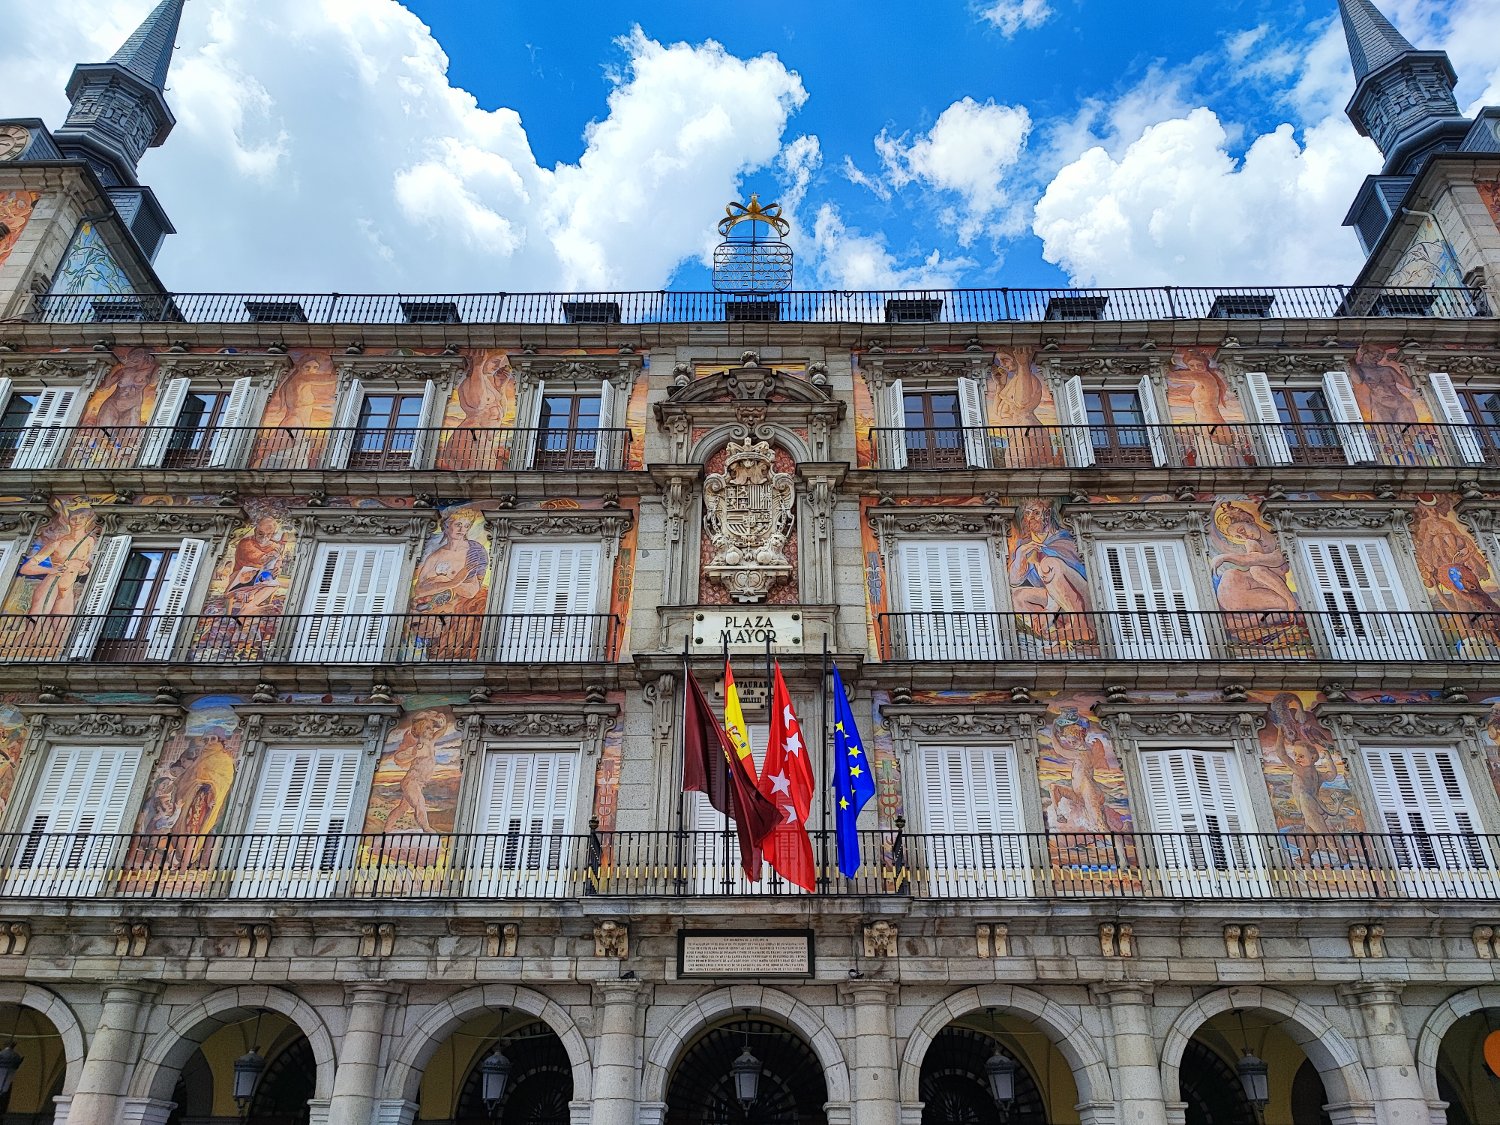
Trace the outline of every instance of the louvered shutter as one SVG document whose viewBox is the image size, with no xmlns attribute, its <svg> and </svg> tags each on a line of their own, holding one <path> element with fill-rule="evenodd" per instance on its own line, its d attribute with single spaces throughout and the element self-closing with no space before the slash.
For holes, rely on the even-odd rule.
<svg viewBox="0 0 1500 1125">
<path fill-rule="evenodd" d="M 8 377 L 0 376 L 0 412 L 8 405 L 13 389 L 13 380 Z M 0 441 L 5 441 L 3 435 L 0 435 Z"/>
<path fill-rule="evenodd" d="M 1292 463 L 1292 456 L 1273 393 L 1267 375 L 1262 372 L 1247 372 L 1244 377 L 1256 426 L 1262 457 L 1267 465 L 1284 465 Z"/>
<path fill-rule="evenodd" d="M 89 569 L 87 583 L 79 609 L 79 619 L 69 651 L 69 659 L 89 660 L 106 624 L 106 615 L 131 548 L 131 537 L 127 535 L 105 537 L 97 546 Z"/>
<path fill-rule="evenodd" d="M 1137 396 L 1152 455 L 1154 465 L 1158 467 L 1166 466 L 1169 462 L 1167 434 L 1162 424 L 1150 376 L 1143 376 L 1139 381 L 1137 388 Z"/>
<path fill-rule="evenodd" d="M 1429 377 L 1440 412 L 1449 428 L 1448 432 L 1461 459 L 1467 464 L 1484 464 L 1485 456 L 1462 401 L 1449 374 L 1442 372 L 1431 372 Z"/>
<path fill-rule="evenodd" d="M 1190 576 L 1186 551 L 1180 542 L 1119 541 L 1100 544 L 1116 639 L 1123 657 L 1145 659 L 1204 659 L 1208 654 L 1205 630 L 1197 612 L 1197 600 Z"/>
<path fill-rule="evenodd" d="M 904 540 L 897 549 L 905 613 L 897 619 L 902 622 L 901 635 L 895 638 L 908 659 L 999 659 L 1002 646 L 986 540 Z"/>
<path fill-rule="evenodd" d="M 597 609 L 603 565 L 603 546 L 599 543 L 570 543 L 566 544 L 525 544 L 513 547 L 502 611 L 500 654 L 501 661 L 583 661 L 597 658 L 598 620 Z"/>
<path fill-rule="evenodd" d="M 346 468 L 354 446 L 359 420 L 365 397 L 364 389 L 360 380 L 351 378 L 345 387 L 334 417 L 332 430 L 330 434 L 325 464 L 330 468 Z"/>
<path fill-rule="evenodd" d="M 537 450 L 541 448 L 539 431 L 545 402 L 546 388 L 545 381 L 538 378 L 533 387 L 529 411 L 523 428 L 515 434 L 514 449 L 514 460 L 506 467 L 510 469 L 533 469 Z"/>
<path fill-rule="evenodd" d="M 245 376 L 233 381 L 228 399 L 210 436 L 209 467 L 236 467 L 239 458 L 248 444 L 251 423 L 250 414 L 255 387 L 253 377 Z"/>
<path fill-rule="evenodd" d="M 422 469 L 430 464 L 429 450 L 434 446 L 435 429 L 440 425 L 440 421 L 434 421 L 437 391 L 436 383 L 429 379 L 424 382 L 423 393 L 418 415 L 417 431 L 412 437 L 411 450 L 409 464 L 414 469 Z"/>
<path fill-rule="evenodd" d="M 186 537 L 179 545 L 157 604 L 152 608 L 153 616 L 147 632 L 146 658 L 152 660 L 165 660 L 171 658 L 182 629 L 198 570 L 208 551 L 208 541 Z"/>
<path fill-rule="evenodd" d="M 0 540 L 0 603 L 3 603 L 4 598 L 8 591 L 15 573 L 18 545 L 15 540 Z"/>
<path fill-rule="evenodd" d="M 74 406 L 81 403 L 79 387 L 49 387 L 41 391 L 29 414 L 12 463 L 12 469 L 42 469 L 51 467 L 66 440 L 73 418 Z"/>
<path fill-rule="evenodd" d="M 1166 869 L 1169 876 L 1175 870 L 1234 872 L 1241 887 L 1247 874 L 1258 884 L 1263 876 L 1240 765 L 1231 751 L 1172 749 L 1141 751 L 1140 761 L 1154 833 L 1150 847 L 1156 866 Z M 1191 890 L 1191 886 L 1177 887 L 1178 892 Z"/>
<path fill-rule="evenodd" d="M 401 548 L 392 544 L 327 544 L 320 546 L 304 604 L 296 655 L 304 661 L 361 662 L 378 661 L 383 656 L 397 592 L 396 586 L 401 566 Z"/>
<path fill-rule="evenodd" d="M 140 448 L 138 463 L 141 467 L 160 467 L 167 451 L 176 424 L 190 389 L 190 380 L 186 378 L 173 378 L 165 381 L 158 393 L 156 403 Z"/>
<path fill-rule="evenodd" d="M 1486 845 L 1478 833 L 1478 818 L 1456 750 L 1436 747 L 1393 748 L 1389 747 L 1363 747 L 1361 751 L 1393 854 L 1400 867 L 1456 870 L 1491 866 Z"/>
<path fill-rule="evenodd" d="M 904 384 L 901 379 L 892 379 L 876 394 L 880 417 L 880 433 L 877 452 L 881 462 L 878 467 L 892 469 L 905 469 L 908 463 Z"/>
<path fill-rule="evenodd" d="M 1368 464 L 1376 461 L 1376 455 L 1353 392 L 1351 381 L 1346 371 L 1327 371 L 1323 377 L 1323 390 L 1347 460 L 1352 464 Z"/>
<path fill-rule="evenodd" d="M 1343 539 L 1304 537 L 1300 541 L 1303 558 L 1312 580 L 1323 632 L 1336 659 L 1412 659 L 1423 650 L 1387 541 L 1378 537 Z"/>
<path fill-rule="evenodd" d="M 496 750 L 487 754 L 482 788 L 480 869 L 474 873 L 489 892 L 527 890 L 563 893 L 566 883 L 578 755 L 570 752 L 521 752 Z"/>
<path fill-rule="evenodd" d="M 977 379 L 961 378 L 957 382 L 960 413 L 967 464 L 973 467 L 990 468 L 989 444 L 987 432 L 983 386 Z"/>
<path fill-rule="evenodd" d="M 924 814 L 928 835 L 928 869 L 934 887 L 964 894 L 1018 894 L 1030 876 L 1014 748 L 1006 746 L 974 747 L 931 745 L 922 747 L 921 782 Z"/>
<path fill-rule="evenodd" d="M 1074 375 L 1059 385 L 1056 396 L 1058 412 L 1064 428 L 1064 447 L 1069 467 L 1080 468 L 1094 466 L 1096 458 L 1089 423 L 1087 407 L 1081 378 Z"/>
<path fill-rule="evenodd" d="M 114 836 L 120 833 L 141 756 L 140 747 L 97 747 L 53 746 L 25 821 L 27 833 L 7 884 L 7 893 L 91 895 L 101 888 L 117 850 Z"/>
<path fill-rule="evenodd" d="M 623 463 L 623 436 L 612 431 L 614 427 L 615 393 L 612 384 L 606 381 L 601 384 L 595 455 L 595 468 L 602 470 L 619 469 Z"/>
<path fill-rule="evenodd" d="M 243 895 L 308 898 L 331 894 L 353 853 L 353 841 L 346 836 L 353 811 L 362 750 L 358 747 L 273 749 L 266 751 L 260 782 L 248 819 L 236 891 Z"/>
</svg>

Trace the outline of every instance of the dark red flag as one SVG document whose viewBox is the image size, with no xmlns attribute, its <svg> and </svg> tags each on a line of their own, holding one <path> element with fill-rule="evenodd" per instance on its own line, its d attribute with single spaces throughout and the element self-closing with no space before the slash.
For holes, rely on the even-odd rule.
<svg viewBox="0 0 1500 1125">
<path fill-rule="evenodd" d="M 735 821 L 744 872 L 752 882 L 760 879 L 761 845 L 775 828 L 780 818 L 778 807 L 759 792 L 753 775 L 740 760 L 694 676 L 687 674 L 684 722 L 684 790 L 705 793 L 712 807 Z"/>
</svg>

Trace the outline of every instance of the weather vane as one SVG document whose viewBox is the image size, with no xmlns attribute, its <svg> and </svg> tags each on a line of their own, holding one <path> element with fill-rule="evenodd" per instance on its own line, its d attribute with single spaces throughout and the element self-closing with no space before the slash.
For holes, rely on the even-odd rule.
<svg viewBox="0 0 1500 1125">
<path fill-rule="evenodd" d="M 725 217 L 718 222 L 718 230 L 725 240 L 715 249 L 712 283 L 717 291 L 745 295 L 779 293 L 790 287 L 793 274 L 793 251 L 783 240 L 791 228 L 778 202 L 762 205 L 756 193 L 751 195 L 748 203 L 732 202 L 725 207 Z"/>
</svg>

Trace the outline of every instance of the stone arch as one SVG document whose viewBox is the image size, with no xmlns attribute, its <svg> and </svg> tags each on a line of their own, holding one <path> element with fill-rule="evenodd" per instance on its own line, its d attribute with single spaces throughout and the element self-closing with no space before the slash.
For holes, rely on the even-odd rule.
<svg viewBox="0 0 1500 1125">
<path fill-rule="evenodd" d="M 898 1094 L 903 1105 L 920 1102 L 921 1066 L 933 1040 L 944 1027 L 965 1016 L 991 1008 L 1025 1018 L 1044 1031 L 1071 1068 L 1081 1104 L 1111 1103 L 1115 1100 L 1109 1067 L 1098 1046 L 1100 1036 L 1086 1028 L 1077 1012 L 1061 1006 L 1041 994 L 1022 987 L 993 984 L 964 989 L 929 1009 L 918 1021 L 907 1041 L 900 1065 Z"/>
<path fill-rule="evenodd" d="M 1487 1008 L 1500 1009 L 1500 985 L 1486 985 L 1455 994 L 1437 1006 L 1424 1023 L 1418 1037 L 1416 1053 L 1416 1061 L 1424 1095 L 1431 1104 L 1440 1101 L 1437 1085 L 1437 1065 L 1442 1042 L 1447 1033 L 1460 1019 Z"/>
<path fill-rule="evenodd" d="M 1373 1101 L 1373 1090 L 1355 1047 L 1320 1011 L 1276 990 L 1255 986 L 1221 989 L 1204 996 L 1186 1008 L 1176 1017 L 1162 1044 L 1161 1072 L 1164 1095 L 1168 1103 L 1180 1101 L 1179 1073 L 1182 1058 L 1190 1038 L 1210 1019 L 1225 1012 L 1258 1010 L 1281 1018 L 1284 1030 L 1303 1051 L 1322 1077 L 1330 1104 L 1370 1105 Z"/>
<path fill-rule="evenodd" d="M 702 464 L 728 444 L 731 439 L 742 441 L 745 437 L 745 427 L 737 423 L 726 423 L 711 429 L 695 443 L 689 455 L 690 462 Z M 787 450 L 798 463 L 811 460 L 811 452 L 806 442 L 787 427 L 776 423 L 766 423 L 758 428 L 770 431 L 767 440 Z"/>
<path fill-rule="evenodd" d="M 536 1017 L 551 1027 L 563 1044 L 571 1063 L 575 1101 L 589 1101 L 592 1097 L 591 1081 L 592 1069 L 587 1042 L 566 1010 L 542 994 L 517 985 L 491 984 L 466 990 L 430 1008 L 400 1034 L 401 1047 L 387 1067 L 382 1097 L 417 1103 L 423 1073 L 431 1058 L 456 1029 L 476 1014 L 506 1008 Z"/>
<path fill-rule="evenodd" d="M 738 1015 L 746 1009 L 778 1018 L 808 1042 L 823 1068 L 829 1103 L 846 1103 L 852 1098 L 848 1068 L 838 1040 L 815 1011 L 787 993 L 775 989 L 752 985 L 740 985 L 719 989 L 679 1008 L 667 1025 L 647 1047 L 642 1075 L 641 1103 L 659 1103 L 665 1101 L 673 1067 L 686 1047 L 699 1032 L 725 1016 Z"/>
<path fill-rule="evenodd" d="M 57 1032 L 63 1044 L 65 1067 L 62 1093 L 69 1096 L 75 1092 L 87 1051 L 86 1039 L 80 1022 L 64 1000 L 51 991 L 32 984 L 19 982 L 2 982 L 0 986 L 0 1003 L 11 1003 L 36 1012 L 47 1018 Z"/>
<path fill-rule="evenodd" d="M 217 992 L 190 1005 L 170 1019 L 168 1026 L 149 1039 L 131 1078 L 129 1096 L 170 1102 L 178 1075 L 194 1051 L 215 1031 L 239 1018 L 241 1013 L 260 1009 L 278 1013 L 296 1025 L 309 1042 L 316 1065 L 314 1098 L 322 1100 L 332 1096 L 336 1054 L 333 1039 L 321 1015 L 312 1006 L 288 990 L 267 986 L 245 985 Z"/>
</svg>

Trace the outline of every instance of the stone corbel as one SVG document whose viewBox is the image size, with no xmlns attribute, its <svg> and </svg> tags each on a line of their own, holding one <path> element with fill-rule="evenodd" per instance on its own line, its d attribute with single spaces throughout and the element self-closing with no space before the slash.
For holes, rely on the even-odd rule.
<svg viewBox="0 0 1500 1125">
<path fill-rule="evenodd" d="M 284 354 L 227 354 L 223 353 L 203 354 L 169 352 L 156 354 L 159 379 L 184 378 L 226 386 L 243 377 L 253 378 L 257 389 L 272 390 L 291 368 L 291 357 Z"/>
<path fill-rule="evenodd" d="M 675 728 L 677 708 L 676 693 L 677 677 L 671 673 L 665 673 L 655 679 L 647 681 L 643 688 L 643 697 L 652 710 L 652 727 L 655 756 L 657 761 L 669 761 L 672 754 L 672 738 Z"/>
<path fill-rule="evenodd" d="M 667 518 L 668 542 L 682 542 L 685 536 L 687 520 L 693 506 L 702 476 L 702 465 L 671 464 L 652 466 L 648 472 L 659 489 Z"/>
</svg>

